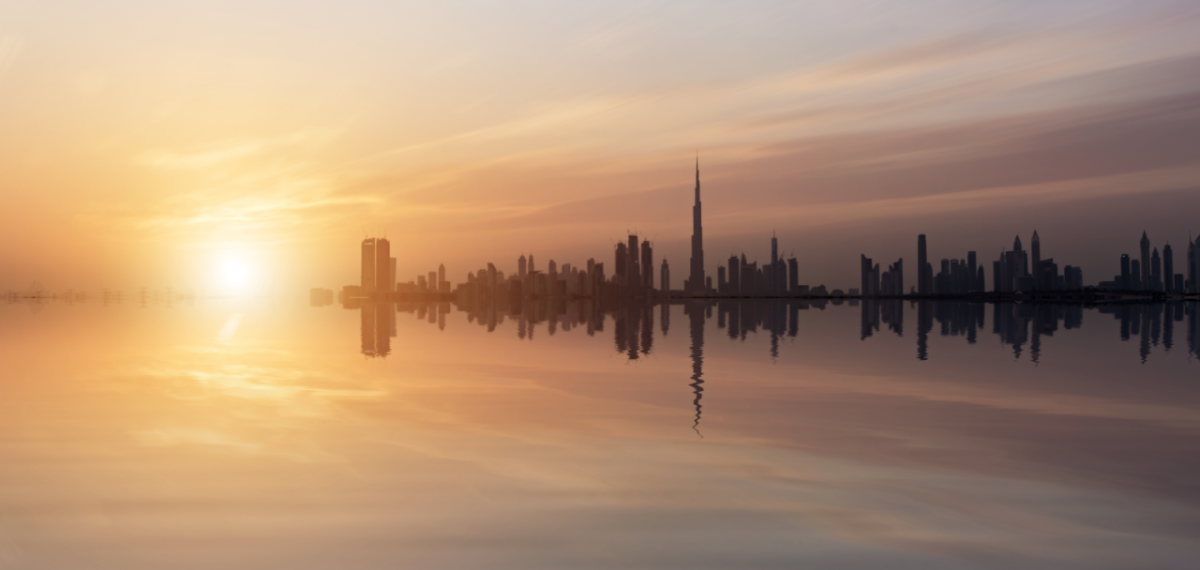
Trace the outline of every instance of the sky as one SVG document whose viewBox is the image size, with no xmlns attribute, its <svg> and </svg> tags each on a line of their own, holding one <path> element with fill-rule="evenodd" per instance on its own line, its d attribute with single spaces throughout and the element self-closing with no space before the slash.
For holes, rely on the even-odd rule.
<svg viewBox="0 0 1200 570">
<path fill-rule="evenodd" d="M 695 162 L 701 167 L 708 272 L 735 252 L 763 261 L 774 231 L 782 252 L 800 260 L 802 283 L 856 287 L 861 253 L 885 265 L 901 257 L 915 264 L 917 234 L 926 233 L 932 260 L 977 252 L 985 263 L 1037 228 L 1044 257 L 1083 268 L 1085 284 L 1112 278 L 1121 253 L 1134 254 L 1143 229 L 1157 248 L 1171 242 L 1180 267 L 1189 233 L 1200 234 L 1200 6 L 1192 2 L 619 2 L 9 2 L 0 8 L 0 289 L 177 287 L 215 293 L 234 286 L 282 294 L 357 282 L 358 244 L 366 235 L 387 235 L 403 281 L 445 265 L 453 283 L 490 262 L 511 273 L 521 253 L 560 263 L 611 262 L 613 244 L 631 231 L 652 240 L 680 284 L 688 263 Z"/>
</svg>

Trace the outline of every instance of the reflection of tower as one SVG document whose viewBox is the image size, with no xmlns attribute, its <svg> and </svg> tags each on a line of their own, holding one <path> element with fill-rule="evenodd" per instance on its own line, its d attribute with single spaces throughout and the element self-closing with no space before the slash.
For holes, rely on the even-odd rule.
<svg viewBox="0 0 1200 570">
<path fill-rule="evenodd" d="M 394 305 L 380 303 L 375 308 L 375 323 L 376 345 L 377 356 L 381 357 L 385 357 L 389 355 L 391 351 L 390 342 L 395 330 L 395 314 Z"/>
<path fill-rule="evenodd" d="M 1142 364 L 1146 363 L 1150 350 L 1150 341 L 1152 325 L 1150 318 L 1150 305 L 1135 305 L 1135 318 L 1140 319 L 1139 352 Z"/>
<path fill-rule="evenodd" d="M 370 358 L 388 356 L 391 351 L 391 338 L 396 335 L 396 323 L 395 306 L 391 304 L 377 303 L 366 301 L 361 304 L 361 321 L 360 325 L 361 347 L 362 354 Z"/>
<path fill-rule="evenodd" d="M 702 222 L 702 209 L 700 195 L 700 184 L 698 163 L 697 159 L 696 168 L 696 174 L 695 199 L 693 209 L 693 232 L 691 246 L 690 271 L 686 286 L 687 292 L 695 294 L 706 292 L 705 279 Z"/>
<path fill-rule="evenodd" d="M 874 299 L 862 299 L 860 326 L 860 340 L 864 340 L 880 329 L 880 311 L 879 302 Z"/>
<path fill-rule="evenodd" d="M 638 306 L 638 310 L 642 313 L 642 325 L 641 340 L 642 344 L 641 348 L 642 354 L 647 355 L 651 352 L 653 340 L 653 309 L 651 305 L 646 304 Z"/>
<path fill-rule="evenodd" d="M 670 309 L 668 303 L 664 302 L 661 306 L 660 316 L 662 333 L 664 337 L 668 335 L 670 324 Z"/>
<path fill-rule="evenodd" d="M 691 378 L 693 382 L 689 385 L 694 391 L 694 399 L 695 415 L 693 427 L 697 434 L 703 437 L 698 428 L 701 417 L 701 401 L 703 389 L 702 374 L 705 314 L 705 308 L 703 304 L 697 303 L 688 303 L 685 307 L 689 320 L 691 343 L 692 374 Z"/>
<path fill-rule="evenodd" d="M 360 331 L 361 353 L 365 356 L 374 358 L 377 354 L 376 346 L 375 323 L 375 314 L 376 310 L 375 303 L 362 303 L 360 311 Z"/>
<path fill-rule="evenodd" d="M 928 360 L 928 335 L 932 328 L 933 324 L 933 309 L 932 302 L 928 301 L 918 301 L 918 333 L 917 337 L 918 343 L 918 360 Z"/>
</svg>

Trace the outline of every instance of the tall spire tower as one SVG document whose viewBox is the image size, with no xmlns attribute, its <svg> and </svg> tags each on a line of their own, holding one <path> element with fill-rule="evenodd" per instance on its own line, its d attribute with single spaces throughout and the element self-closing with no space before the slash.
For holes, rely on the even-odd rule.
<svg viewBox="0 0 1200 570">
<path fill-rule="evenodd" d="M 696 168 L 695 199 L 693 210 L 693 225 L 692 246 L 689 277 L 687 282 L 686 291 L 690 293 L 707 293 L 705 279 L 702 222 L 702 209 L 700 195 L 700 177 L 697 155 Z"/>
</svg>

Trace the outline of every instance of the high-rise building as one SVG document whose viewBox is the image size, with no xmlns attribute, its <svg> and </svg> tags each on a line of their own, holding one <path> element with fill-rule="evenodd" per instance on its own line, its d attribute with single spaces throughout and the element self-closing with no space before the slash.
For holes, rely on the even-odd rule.
<svg viewBox="0 0 1200 570">
<path fill-rule="evenodd" d="M 1151 278 L 1150 273 L 1151 269 L 1150 250 L 1150 242 L 1144 230 L 1140 243 L 1140 271 L 1137 275 L 1139 282 L 1139 289 L 1147 289 L 1151 288 Z"/>
<path fill-rule="evenodd" d="M 444 264 L 440 264 L 438 270 L 438 290 L 444 292 L 448 292 L 450 288 L 445 276 L 446 272 Z"/>
<path fill-rule="evenodd" d="M 874 273 L 875 271 L 872 259 L 860 254 L 860 269 L 861 277 L 860 294 L 865 297 L 873 296 L 877 294 L 874 285 L 878 280 Z"/>
<path fill-rule="evenodd" d="M 376 238 L 375 243 L 375 258 L 376 268 L 375 273 L 376 277 L 375 292 L 378 294 L 386 294 L 392 292 L 394 285 L 394 280 L 392 276 L 390 249 L 390 242 L 385 238 Z M 388 285 L 390 281 L 393 285 Z"/>
<path fill-rule="evenodd" d="M 375 263 L 376 257 L 375 249 L 376 245 L 376 238 L 368 238 L 363 240 L 361 247 L 361 292 L 365 297 L 370 297 L 375 293 L 376 279 L 376 267 Z"/>
<path fill-rule="evenodd" d="M 1132 289 L 1130 259 L 1128 254 L 1122 254 L 1120 260 L 1120 288 L 1126 290 Z"/>
<path fill-rule="evenodd" d="M 1195 293 L 1200 292 L 1200 264 L 1200 236 L 1192 243 L 1189 237 L 1189 244 L 1190 286 L 1190 292 Z"/>
<path fill-rule="evenodd" d="M 918 294 L 924 295 L 931 293 L 931 286 L 930 279 L 927 275 L 927 268 L 928 264 L 927 253 L 926 238 L 925 234 L 919 234 L 918 239 L 917 265 L 918 275 Z M 928 271 L 931 275 L 931 270 Z"/>
<path fill-rule="evenodd" d="M 643 241 L 641 245 L 642 282 L 642 286 L 647 293 L 654 289 L 653 264 L 653 250 L 649 241 Z"/>
<path fill-rule="evenodd" d="M 1145 289 L 1145 285 L 1141 280 L 1141 267 L 1140 260 L 1136 259 L 1132 259 L 1130 262 L 1131 267 L 1130 272 L 1130 285 L 1129 289 L 1138 291 Z"/>
<path fill-rule="evenodd" d="M 1197 278 L 1196 263 L 1196 248 L 1189 235 L 1186 263 L 1187 280 L 1186 289 L 1188 293 L 1195 293 L 1197 290 L 1196 276 Z"/>
<path fill-rule="evenodd" d="M 969 284 L 968 292 L 982 292 L 984 284 L 982 282 L 978 277 L 978 271 L 979 267 L 977 261 L 977 256 L 975 251 L 969 251 L 967 259 L 968 269 L 968 276 Z"/>
<path fill-rule="evenodd" d="M 698 294 L 706 292 L 704 262 L 703 238 L 702 229 L 702 209 L 700 195 L 700 183 L 698 163 L 697 158 L 696 171 L 695 193 L 693 211 L 693 232 L 691 246 L 690 272 L 686 287 L 688 293 Z"/>
<path fill-rule="evenodd" d="M 668 295 L 670 291 L 670 279 L 669 268 L 667 260 L 664 258 L 661 265 L 661 270 L 660 281 L 661 289 L 664 295 Z"/>
<path fill-rule="evenodd" d="M 1031 243 L 1032 265 L 1036 273 L 1033 285 L 1036 290 L 1051 288 L 1048 284 L 1042 282 L 1043 276 L 1041 273 L 1041 264 L 1040 239 L 1035 228 L 1032 236 Z"/>
<path fill-rule="evenodd" d="M 642 284 L 641 272 L 640 249 L 638 235 L 628 235 L 628 247 L 627 252 L 629 257 L 626 267 L 626 281 L 625 285 L 628 289 L 630 294 L 635 294 L 639 291 Z"/>
<path fill-rule="evenodd" d="M 771 257 L 772 279 L 768 286 L 770 294 L 779 294 L 781 287 L 778 285 L 784 275 L 779 261 L 778 250 L 778 241 L 773 231 L 771 242 Z"/>
<path fill-rule="evenodd" d="M 389 257 L 389 264 L 388 281 L 385 288 L 385 292 L 395 292 L 397 280 L 397 259 L 394 257 Z"/>
<path fill-rule="evenodd" d="M 739 295 L 741 290 L 740 285 L 741 271 L 738 256 L 732 255 L 728 261 L 728 283 L 727 288 L 728 294 L 735 295 Z"/>
<path fill-rule="evenodd" d="M 527 262 L 526 258 L 523 253 L 518 260 L 518 278 L 523 281 L 524 281 L 527 274 Z"/>
<path fill-rule="evenodd" d="M 1160 254 L 1157 247 L 1152 249 L 1151 260 L 1151 264 L 1149 289 L 1155 292 L 1162 292 L 1162 270 Z"/>
<path fill-rule="evenodd" d="M 1174 285 L 1175 283 L 1175 277 L 1173 261 L 1173 252 L 1169 243 L 1164 245 L 1163 252 L 1163 275 L 1164 291 L 1169 292 L 1176 292 Z"/>
<path fill-rule="evenodd" d="M 787 260 L 788 270 L 788 274 L 787 293 L 794 294 L 798 292 L 799 285 L 798 272 L 798 261 L 793 257 Z"/>
<path fill-rule="evenodd" d="M 616 246 L 614 261 L 614 279 L 616 284 L 621 287 L 624 287 L 627 277 L 627 269 L 626 267 L 628 259 L 627 246 L 622 242 L 618 242 Z"/>
</svg>

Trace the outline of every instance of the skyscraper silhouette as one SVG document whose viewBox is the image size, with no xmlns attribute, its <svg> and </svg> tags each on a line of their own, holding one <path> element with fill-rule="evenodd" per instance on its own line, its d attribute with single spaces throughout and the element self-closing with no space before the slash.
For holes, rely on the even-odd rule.
<svg viewBox="0 0 1200 570">
<path fill-rule="evenodd" d="M 649 294 L 654 288 L 653 265 L 653 249 L 648 239 L 641 242 L 642 285 L 643 289 Z"/>
<path fill-rule="evenodd" d="M 1130 259 L 1128 254 L 1122 254 L 1120 260 L 1121 281 L 1120 286 L 1121 289 L 1128 290 L 1132 288 L 1132 281 L 1130 271 Z"/>
<path fill-rule="evenodd" d="M 393 271 L 390 253 L 390 242 L 385 238 L 375 238 L 375 293 L 378 295 L 385 295 L 394 289 L 394 281 L 391 285 Z"/>
<path fill-rule="evenodd" d="M 1137 276 L 1139 284 L 1139 289 L 1152 289 L 1151 280 L 1150 240 L 1144 230 L 1140 243 L 1140 271 Z"/>
<path fill-rule="evenodd" d="M 1175 273 L 1174 275 L 1173 252 L 1169 243 L 1164 245 L 1163 252 L 1163 265 L 1164 291 L 1169 292 L 1175 292 L 1174 281 Z"/>
<path fill-rule="evenodd" d="M 1041 253 L 1040 250 L 1040 239 L 1035 228 L 1032 236 L 1031 243 L 1032 267 L 1034 272 L 1033 289 L 1038 289 L 1047 288 L 1049 287 L 1039 282 L 1040 276 Z"/>
<path fill-rule="evenodd" d="M 360 279 L 361 293 L 365 296 L 370 296 L 374 294 L 376 283 L 376 268 L 375 264 L 376 254 L 376 242 L 375 238 L 368 238 L 363 240 L 361 247 L 361 281 Z"/>
<path fill-rule="evenodd" d="M 697 158 L 696 167 L 695 193 L 693 211 L 693 231 L 691 247 L 690 272 L 686 287 L 687 292 L 697 294 L 706 293 L 702 224 L 702 210 L 700 194 L 700 183 L 698 163 Z"/>
<path fill-rule="evenodd" d="M 926 239 L 925 234 L 919 234 L 918 239 L 917 267 L 918 275 L 918 293 L 923 295 L 931 293 L 931 269 L 927 269 L 928 265 Z"/>
</svg>

